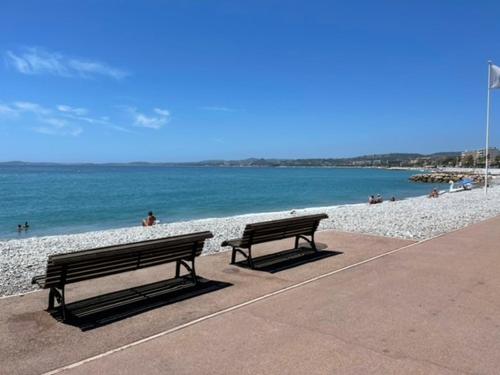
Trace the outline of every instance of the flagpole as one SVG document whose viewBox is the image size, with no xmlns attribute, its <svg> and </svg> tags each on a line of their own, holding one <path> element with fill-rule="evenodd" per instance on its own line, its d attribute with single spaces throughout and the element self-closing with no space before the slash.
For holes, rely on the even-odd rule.
<svg viewBox="0 0 500 375">
<path fill-rule="evenodd" d="M 488 184 L 488 167 L 489 145 L 489 134 L 490 112 L 490 93 L 491 95 L 490 82 L 491 68 L 492 62 L 490 59 L 488 62 L 488 85 L 487 102 L 486 125 L 486 137 L 485 160 L 485 175 L 484 190 L 485 194 L 487 194 Z"/>
</svg>

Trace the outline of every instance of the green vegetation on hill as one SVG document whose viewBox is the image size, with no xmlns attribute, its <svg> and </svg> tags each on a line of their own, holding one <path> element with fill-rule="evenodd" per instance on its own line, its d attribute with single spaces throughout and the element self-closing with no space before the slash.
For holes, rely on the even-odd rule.
<svg viewBox="0 0 500 375">
<path fill-rule="evenodd" d="M 129 163 L 104 163 L 98 165 L 111 166 L 184 166 L 198 167 L 202 166 L 213 167 L 419 167 L 442 166 L 456 166 L 460 160 L 461 152 L 441 152 L 427 155 L 415 153 L 397 153 L 366 155 L 349 158 L 324 158 L 302 159 L 272 159 L 252 158 L 241 160 L 210 160 L 197 162 L 173 163 L 168 162 L 162 163 L 151 163 L 138 161 Z M 58 164 L 56 163 L 32 163 L 26 162 L 14 161 L 12 162 L 0 163 L 4 165 L 29 165 L 33 164 L 49 166 Z M 79 163 L 79 165 L 93 165 L 88 163 Z"/>
</svg>

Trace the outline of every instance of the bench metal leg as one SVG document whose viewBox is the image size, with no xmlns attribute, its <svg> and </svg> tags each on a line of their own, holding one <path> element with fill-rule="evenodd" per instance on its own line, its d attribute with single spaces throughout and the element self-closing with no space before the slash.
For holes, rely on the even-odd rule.
<svg viewBox="0 0 500 375">
<path fill-rule="evenodd" d="M 251 247 L 248 248 L 248 254 L 246 254 L 243 250 L 243 249 L 237 247 L 233 247 L 231 259 L 231 264 L 235 264 L 236 262 L 236 254 L 239 253 L 243 256 L 244 256 L 247 261 L 247 263 L 249 266 L 249 267 L 253 269 L 254 267 L 253 261 L 251 253 Z"/>
<path fill-rule="evenodd" d="M 311 247 L 315 250 L 313 251 L 318 252 L 318 250 L 316 246 L 314 236 L 314 232 L 311 236 L 311 242 L 310 240 Z"/>
<path fill-rule="evenodd" d="M 49 291 L 49 299 L 47 311 L 53 311 L 55 308 L 55 302 L 59 303 L 58 304 L 58 307 L 61 309 L 63 321 L 66 321 L 67 313 L 67 311 L 65 301 L 65 290 L 64 286 L 62 286 L 59 291 L 56 287 L 51 287 Z"/>
<path fill-rule="evenodd" d="M 63 321 L 66 321 L 67 313 L 67 311 L 65 301 L 65 291 L 64 286 L 61 291 L 61 307 L 62 311 Z"/>
<path fill-rule="evenodd" d="M 55 288 L 50 288 L 49 292 L 48 301 L 48 306 L 47 311 L 50 311 L 54 309 L 55 295 Z"/>
<path fill-rule="evenodd" d="M 180 268 L 181 264 L 180 261 L 177 261 L 176 264 L 176 268 L 175 277 L 178 278 L 180 277 Z"/>
<path fill-rule="evenodd" d="M 251 245 L 248 249 L 248 251 L 247 262 L 250 268 L 253 269 L 254 269 L 254 265 L 252 256 L 251 251 Z"/>
<path fill-rule="evenodd" d="M 236 249 L 237 248 L 233 247 L 232 248 L 231 263 L 229 264 L 235 264 L 236 258 Z"/>
<path fill-rule="evenodd" d="M 310 239 L 302 235 L 296 236 L 295 243 L 295 249 L 298 249 L 298 246 L 299 238 L 301 238 L 308 242 L 313 250 L 316 252 L 318 252 L 318 250 L 316 246 L 314 238 L 314 234 L 312 234 Z"/>
<path fill-rule="evenodd" d="M 185 261 L 181 260 L 176 261 L 176 276 L 174 277 L 179 278 L 180 276 L 180 269 L 181 265 L 186 268 L 186 269 L 190 274 L 193 279 L 194 284 L 196 285 L 198 281 L 197 276 L 195 270 L 195 260 L 194 257 L 191 261 L 191 266 L 188 265 Z"/>
<path fill-rule="evenodd" d="M 193 279 L 195 285 L 197 285 L 198 281 L 197 276 L 195 270 L 195 259 L 193 258 L 192 262 L 191 271 L 191 275 Z"/>
</svg>

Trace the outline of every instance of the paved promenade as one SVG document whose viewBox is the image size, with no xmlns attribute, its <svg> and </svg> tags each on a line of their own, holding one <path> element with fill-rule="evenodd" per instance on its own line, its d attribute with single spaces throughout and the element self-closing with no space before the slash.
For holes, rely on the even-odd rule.
<svg viewBox="0 0 500 375">
<path fill-rule="evenodd" d="M 152 310 L 88 331 L 58 322 L 45 312 L 46 291 L 0 300 L 0 361 L 6 374 L 34 374 L 55 370 L 70 374 L 193 374 L 280 374 L 367 374 L 454 374 L 458 373 L 497 374 L 500 363 L 500 216 L 423 243 L 327 231 L 318 234 L 318 241 L 338 254 L 274 273 L 254 271 L 227 265 L 229 253 L 200 258 L 198 270 L 202 277 L 232 284 L 226 288 Z M 160 279 L 173 271 L 167 266 L 137 272 L 134 280 L 118 275 L 100 281 L 86 282 L 68 288 L 68 297 L 76 299 Z M 279 242 L 258 248 L 258 256 L 288 246 L 289 242 Z"/>
</svg>

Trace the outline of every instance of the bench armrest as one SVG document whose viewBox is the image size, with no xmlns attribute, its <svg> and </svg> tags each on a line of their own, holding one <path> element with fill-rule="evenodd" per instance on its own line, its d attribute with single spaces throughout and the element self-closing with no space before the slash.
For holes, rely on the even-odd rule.
<svg viewBox="0 0 500 375">
<path fill-rule="evenodd" d="M 222 242 L 221 246 L 228 246 L 237 247 L 241 245 L 241 243 L 242 239 L 229 239 L 231 240 L 227 240 L 223 242 Z"/>
<path fill-rule="evenodd" d="M 43 283 L 45 280 L 45 275 L 37 275 L 39 276 L 34 276 L 31 281 L 32 286 L 34 284 L 40 285 L 38 286 L 43 287 Z"/>
</svg>

